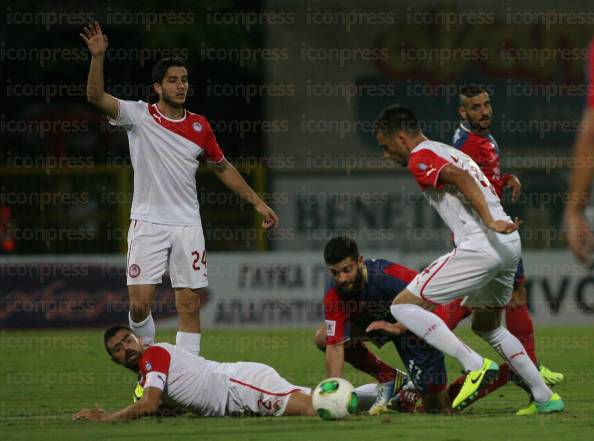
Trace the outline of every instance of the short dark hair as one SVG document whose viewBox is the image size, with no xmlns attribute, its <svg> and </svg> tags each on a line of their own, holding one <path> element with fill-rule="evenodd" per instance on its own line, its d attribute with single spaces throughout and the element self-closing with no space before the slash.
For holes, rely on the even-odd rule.
<svg viewBox="0 0 594 441">
<path fill-rule="evenodd" d="M 153 66 L 152 71 L 152 77 L 153 83 L 162 83 L 168 68 L 176 66 L 182 67 L 188 70 L 187 65 L 183 59 L 176 57 L 169 58 L 162 58 Z"/>
<path fill-rule="evenodd" d="M 104 336 L 104 345 L 106 350 L 110 356 L 112 355 L 107 345 L 108 340 L 114 336 L 121 330 L 128 330 L 132 333 L 133 333 L 132 329 L 127 326 L 121 325 L 117 325 L 111 327 L 105 331 Z"/>
<path fill-rule="evenodd" d="M 473 84 L 468 84 L 461 86 L 459 96 L 460 102 L 462 106 L 464 98 L 469 98 L 477 96 L 483 93 L 488 93 L 486 89 L 482 85 L 471 83 Z"/>
<path fill-rule="evenodd" d="M 417 134 L 421 131 L 419 128 L 418 121 L 411 109 L 395 104 L 382 109 L 382 111 L 375 121 L 373 127 L 373 131 L 375 134 L 380 133 L 391 134 L 401 130 L 411 134 Z"/>
<path fill-rule="evenodd" d="M 324 251 L 324 257 L 326 264 L 331 265 L 336 264 L 349 257 L 356 261 L 359 257 L 359 251 L 356 242 L 351 238 L 344 236 L 339 236 L 331 239 L 326 245 Z"/>
</svg>

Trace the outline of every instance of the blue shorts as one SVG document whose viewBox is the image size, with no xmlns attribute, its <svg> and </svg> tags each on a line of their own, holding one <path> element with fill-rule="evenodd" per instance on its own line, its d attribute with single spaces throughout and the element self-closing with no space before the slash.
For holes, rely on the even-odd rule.
<svg viewBox="0 0 594 441">
<path fill-rule="evenodd" d="M 525 279 L 524 267 L 522 258 L 520 259 L 514 278 L 513 287 L 514 291 L 521 285 L 524 283 Z"/>
<path fill-rule="evenodd" d="M 447 374 L 444 355 L 439 351 L 420 338 L 408 331 L 402 335 L 395 337 L 392 340 L 409 375 L 419 393 L 423 395 L 428 394 L 434 394 L 446 389 L 447 385 Z"/>
</svg>

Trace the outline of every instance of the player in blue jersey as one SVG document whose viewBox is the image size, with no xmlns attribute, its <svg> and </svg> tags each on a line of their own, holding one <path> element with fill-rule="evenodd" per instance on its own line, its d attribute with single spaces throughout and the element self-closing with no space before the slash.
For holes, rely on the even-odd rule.
<svg viewBox="0 0 594 441">
<path fill-rule="evenodd" d="M 404 373 L 385 364 L 367 348 L 365 341 L 380 347 L 389 342 L 394 344 L 416 390 L 422 395 L 426 412 L 451 412 L 450 400 L 446 391 L 447 377 L 443 354 L 407 330 L 397 335 L 379 331 L 366 332 L 372 322 L 382 321 L 394 324 L 395 320 L 389 310 L 394 296 L 408 285 L 416 275 L 416 271 L 385 260 L 366 260 L 360 255 L 355 241 L 345 237 L 336 237 L 328 242 L 324 251 L 324 258 L 332 279 L 326 288 L 324 299 L 325 324 L 316 333 L 316 345 L 326 353 L 326 376 L 331 377 L 342 377 L 344 361 L 378 379 L 378 396 L 368 413 L 375 415 L 386 411 L 390 399 L 409 381 Z"/>
</svg>

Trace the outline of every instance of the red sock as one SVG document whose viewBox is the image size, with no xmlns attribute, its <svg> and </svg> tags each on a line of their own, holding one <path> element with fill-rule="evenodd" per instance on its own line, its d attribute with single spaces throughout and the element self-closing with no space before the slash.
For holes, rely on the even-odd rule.
<svg viewBox="0 0 594 441">
<path fill-rule="evenodd" d="M 344 347 L 344 357 L 346 362 L 347 362 L 357 369 L 369 374 L 375 378 L 381 383 L 393 380 L 396 376 L 396 372 L 393 368 L 381 361 L 378 357 L 365 347 Z"/>
<path fill-rule="evenodd" d="M 509 305 L 506 308 L 506 322 L 508 330 L 516 337 L 517 337 L 525 348 L 528 355 L 536 365 L 537 363 L 537 359 L 535 351 L 534 329 L 533 322 L 528 309 L 527 305 L 522 305 L 513 307 Z"/>
<path fill-rule="evenodd" d="M 472 310 L 461 305 L 463 299 L 461 298 L 453 301 L 444 305 L 438 305 L 432 312 L 437 315 L 445 322 L 448 327 L 452 330 L 457 326 L 460 321 L 471 314 Z"/>
<path fill-rule="evenodd" d="M 480 399 L 506 384 L 510 381 L 510 376 L 511 372 L 508 365 L 506 363 L 499 365 L 499 375 L 493 383 L 489 384 L 482 388 L 477 399 Z M 466 377 L 466 375 L 462 375 L 462 376 L 455 380 L 448 388 L 448 394 L 452 402 L 459 392 Z"/>
</svg>

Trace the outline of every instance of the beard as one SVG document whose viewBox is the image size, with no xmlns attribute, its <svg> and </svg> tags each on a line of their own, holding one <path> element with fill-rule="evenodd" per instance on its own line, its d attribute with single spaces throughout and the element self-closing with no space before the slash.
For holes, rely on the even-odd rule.
<svg viewBox="0 0 594 441">
<path fill-rule="evenodd" d="M 173 96 L 172 96 L 168 94 L 163 90 L 162 96 L 162 100 L 168 105 L 173 108 L 178 109 L 182 109 L 184 105 L 185 101 L 181 103 L 174 101 Z"/>
<path fill-rule="evenodd" d="M 490 130 L 491 122 L 491 118 L 484 118 L 480 120 L 472 120 L 470 121 L 470 125 L 473 130 L 480 133 L 481 132 L 487 132 Z"/>
<path fill-rule="evenodd" d="M 336 288 L 339 293 L 345 295 L 350 295 L 360 293 L 363 287 L 363 276 L 361 271 L 358 268 L 354 279 L 350 282 L 344 283 L 342 285 L 338 285 Z"/>
<path fill-rule="evenodd" d="M 135 351 L 131 351 L 128 355 L 127 353 L 123 365 L 129 369 L 136 371 L 138 370 L 138 363 L 140 359 L 141 355 L 140 353 Z M 133 357 L 130 360 L 129 357 Z"/>
</svg>

